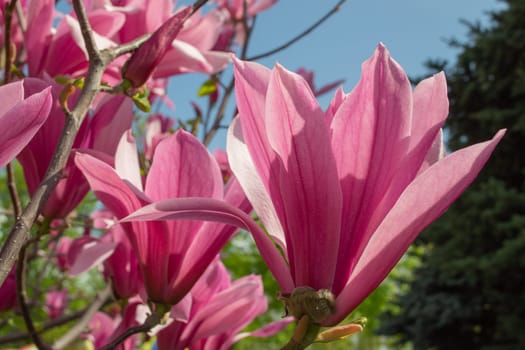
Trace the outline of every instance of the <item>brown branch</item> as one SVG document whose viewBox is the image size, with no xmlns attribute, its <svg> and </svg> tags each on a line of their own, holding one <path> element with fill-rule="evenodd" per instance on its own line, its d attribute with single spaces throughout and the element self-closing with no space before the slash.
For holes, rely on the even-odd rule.
<svg viewBox="0 0 525 350">
<path fill-rule="evenodd" d="M 7 182 L 8 188 L 13 206 L 14 214 L 14 218 L 18 218 L 22 210 L 20 200 L 17 189 L 15 179 L 12 163 L 8 163 L 6 167 L 7 177 Z"/>
<path fill-rule="evenodd" d="M 317 28 L 339 10 L 341 6 L 346 0 L 340 0 L 330 11 L 312 25 L 298 35 L 291 39 L 287 42 L 276 48 L 266 52 L 247 58 L 247 60 L 252 61 L 260 59 L 266 57 L 270 56 L 283 50 L 294 44 L 306 36 L 311 32 Z"/>
<path fill-rule="evenodd" d="M 39 332 L 42 333 L 56 327 L 61 326 L 74 320 L 78 319 L 86 312 L 87 308 L 86 309 L 78 311 L 69 315 L 62 316 L 58 318 L 48 321 L 44 324 Z M 32 339 L 31 338 L 30 334 L 25 332 L 14 332 L 0 338 L 0 345 L 7 344 L 19 341 Z"/>
<path fill-rule="evenodd" d="M 121 343 L 129 337 L 135 334 L 140 333 L 148 332 L 150 330 L 154 327 L 160 324 L 162 320 L 162 315 L 157 312 L 151 312 L 146 319 L 142 325 L 131 327 L 127 329 L 117 337 L 98 350 L 109 350 L 114 349 Z"/>
<path fill-rule="evenodd" d="M 16 6 L 17 0 L 13 0 L 9 3 L 5 3 L 4 16 L 5 27 L 4 30 L 4 44 L 5 54 L 4 58 L 5 62 L 5 68 L 4 75 L 3 84 L 9 83 L 11 76 L 11 66 L 13 59 L 14 53 L 12 52 L 11 39 L 11 27 L 13 15 Z"/>
<path fill-rule="evenodd" d="M 98 293 L 95 299 L 87 309 L 83 313 L 78 322 L 50 347 L 54 350 L 61 350 L 66 348 L 73 342 L 85 331 L 88 324 L 91 320 L 96 312 L 104 305 L 111 296 L 112 291 L 111 287 L 112 286 L 108 284 L 105 289 Z"/>
<path fill-rule="evenodd" d="M 104 69 L 111 60 L 110 55 L 103 55 L 97 50 L 92 31 L 86 16 L 82 0 L 74 0 L 73 4 L 81 29 L 89 57 L 89 65 L 85 85 L 74 108 L 71 112 L 66 112 L 66 122 L 52 159 L 43 180 L 35 192 L 31 200 L 13 227 L 0 251 L 0 285 L 5 280 L 19 252 L 24 244 L 29 238 L 29 231 L 49 196 L 61 177 L 62 170 L 66 164 L 77 132 L 98 90 Z"/>
<path fill-rule="evenodd" d="M 16 270 L 16 285 L 18 305 L 21 311 L 27 330 L 38 349 L 43 350 L 48 350 L 49 348 L 43 341 L 35 327 L 31 317 L 25 285 L 26 267 L 27 259 L 26 248 L 34 241 L 32 240 L 26 243 L 22 248 L 19 255 Z"/>
</svg>

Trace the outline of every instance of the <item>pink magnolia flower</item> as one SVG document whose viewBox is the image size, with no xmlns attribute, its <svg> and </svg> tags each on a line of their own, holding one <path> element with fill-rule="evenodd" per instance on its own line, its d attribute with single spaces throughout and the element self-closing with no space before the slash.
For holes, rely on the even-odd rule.
<svg viewBox="0 0 525 350">
<path fill-rule="evenodd" d="M 170 48 L 173 41 L 178 34 L 191 12 L 192 8 L 187 7 L 173 16 L 165 22 L 153 33 L 149 39 L 140 46 L 138 50 L 133 53 L 122 69 L 122 77 L 129 80 L 134 87 L 140 87 L 147 81 L 166 54 Z"/>
<path fill-rule="evenodd" d="M 93 115 L 85 119 L 75 140 L 73 147 L 92 150 L 104 154 L 108 157 L 112 157 L 116 149 L 119 140 L 114 137 L 115 133 L 119 135 L 130 127 L 133 117 L 132 108 L 132 102 L 124 96 L 107 95 L 101 100 L 93 111 Z M 53 105 L 50 115 L 47 121 L 31 141 L 17 157 L 22 166 L 29 193 L 33 194 L 43 178 L 53 155 L 65 122 L 65 116 L 57 100 Z M 64 218 L 75 208 L 89 191 L 89 187 L 83 176 L 70 160 L 64 171 L 64 178 L 60 180 L 44 207 L 43 214 L 49 218 Z M 54 87 L 53 94 L 58 97 L 60 89 L 59 85 Z M 36 79 L 26 79 L 26 85 L 30 83 L 35 86 Z M 38 81 L 39 85 L 44 85 L 42 81 Z M 35 88 L 25 89 L 31 91 Z"/>
<path fill-rule="evenodd" d="M 258 336 L 269 336 L 278 332 L 290 322 L 290 318 L 273 323 L 262 329 L 247 333 L 240 333 L 254 318 L 266 311 L 267 307 L 267 301 L 260 276 L 251 275 L 232 282 L 228 272 L 219 260 L 215 264 L 211 265 L 191 290 L 192 302 L 190 315 L 187 322 L 175 321 L 157 334 L 157 344 L 159 350 L 181 350 L 185 349 L 196 350 L 222 350 L 229 349 L 234 343 L 243 338 L 251 335 Z"/>
<path fill-rule="evenodd" d="M 62 291 L 51 291 L 46 294 L 46 303 L 45 305 L 48 316 L 52 319 L 56 318 L 62 315 L 66 307 L 67 303 L 67 299 L 68 293 L 66 289 Z"/>
<path fill-rule="evenodd" d="M 50 88 L 46 85 L 41 85 L 37 81 L 27 80 L 8 84 L 0 87 L 0 130 L 3 130 L 0 134 L 0 167 L 4 166 L 14 158 L 30 141 L 48 118 L 52 103 L 52 98 Z"/>
<path fill-rule="evenodd" d="M 345 81 L 342 79 L 334 81 L 319 88 L 315 88 L 314 77 L 314 72 L 301 67 L 295 72 L 302 76 L 308 84 L 310 88 L 314 94 L 314 96 L 318 97 L 327 93 L 339 86 Z"/>
<path fill-rule="evenodd" d="M 128 135 L 124 135 L 117 151 L 114 168 L 102 161 L 86 153 L 76 153 L 75 163 L 85 176 L 96 195 L 109 210 L 118 218 L 123 218 L 150 202 L 164 199 L 182 197 L 204 197 L 224 200 L 247 211 L 252 210 L 237 182 L 231 181 L 224 187 L 219 168 L 214 158 L 194 136 L 184 131 L 180 130 L 164 139 L 157 145 L 152 164 L 143 186 L 139 168 L 135 143 Z M 222 247 L 235 231 L 232 227 L 214 223 L 204 223 L 197 221 L 182 221 L 180 222 L 139 222 L 125 225 L 124 228 L 135 251 L 143 274 L 143 281 L 149 298 L 155 302 L 170 304 L 175 304 L 183 298 L 213 260 Z"/>
<path fill-rule="evenodd" d="M 252 17 L 274 5 L 278 1 L 276 0 L 221 0 L 217 0 L 215 1 L 220 8 L 226 8 L 230 14 L 232 19 L 238 21 L 242 20 L 244 13 L 244 9 L 246 6 L 247 12 L 246 17 Z"/>
<path fill-rule="evenodd" d="M 15 265 L 13 267 L 2 284 L 0 286 L 0 312 L 10 310 L 16 306 L 17 304 L 16 280 L 15 273 Z"/>
<path fill-rule="evenodd" d="M 105 278 L 111 281 L 114 293 L 118 298 L 127 299 L 138 294 L 142 285 L 142 279 L 137 257 L 125 232 L 121 225 L 118 224 L 111 227 L 103 236 L 101 240 L 106 243 L 115 244 L 114 252 L 103 262 L 103 271 Z"/>
<path fill-rule="evenodd" d="M 37 77 L 64 75 L 79 77 L 86 73 L 88 66 L 88 54 L 81 33 L 79 24 L 74 13 L 64 15 L 55 11 L 55 0 L 30 1 L 27 7 L 27 17 L 28 27 L 25 33 L 24 41 L 27 52 L 32 53 L 27 56 L 28 71 L 30 76 Z M 88 12 L 88 18 L 93 30 L 93 34 L 98 48 L 102 49 L 117 45 L 110 38 L 121 29 L 125 21 L 125 16 L 119 12 L 99 11 Z M 112 84 L 120 81 L 120 73 L 119 69 L 124 61 L 124 57 L 112 63 L 108 68 L 102 80 Z M 55 29 L 52 27 L 56 16 L 61 17 Z"/>
<path fill-rule="evenodd" d="M 432 144 L 440 146 L 440 129 L 448 113 L 447 88 L 444 75 L 439 74 L 420 83 L 413 92 L 404 71 L 391 57 L 383 45 L 379 45 L 371 58 L 364 63 L 362 78 L 354 90 L 342 99 L 337 93 L 327 113 L 323 113 L 306 81 L 278 65 L 271 71 L 257 64 L 237 61 L 235 68 L 236 88 L 239 116 L 229 130 L 228 151 L 232 168 L 270 234 L 282 247 L 290 267 L 290 271 L 273 271 L 275 275 L 291 273 L 294 287 L 307 286 L 316 290 L 327 289 L 336 297 L 336 313 L 322 322 L 327 325 L 337 324 L 357 306 L 388 274 L 420 231 L 438 217 L 473 180 L 505 132 L 500 131 L 492 140 L 472 146 L 440 159 Z M 286 294 L 290 292 L 289 286 L 281 286 Z"/>
<path fill-rule="evenodd" d="M 316 291 L 323 290 L 335 298 L 335 307 L 316 322 L 328 327 L 339 323 L 385 278 L 421 230 L 442 214 L 446 209 L 475 178 L 504 134 L 504 130 L 499 131 L 492 140 L 473 145 L 442 158 L 441 128 L 448 113 L 447 86 L 442 73 L 421 82 L 414 91 L 401 67 L 392 59 L 384 46 L 380 44 L 371 58 L 364 63 L 362 78 L 353 91 L 345 96 L 339 89 L 326 112 L 322 111 L 306 81 L 301 77 L 277 65 L 272 71 L 256 63 L 235 61 L 236 94 L 239 115 L 230 126 L 227 151 L 232 169 L 273 241 L 256 227 L 252 227 L 241 213 L 217 201 L 200 201 L 199 208 L 190 201 L 174 200 L 155 203 L 138 211 L 123 221 L 179 219 L 194 215 L 231 223 L 251 230 L 263 258 L 279 284 L 285 297 L 299 287 L 309 287 Z M 277 243 L 284 252 L 282 256 L 273 242 Z"/>
<path fill-rule="evenodd" d="M 148 116 L 148 118 L 146 121 L 146 128 L 144 138 L 144 156 L 146 160 L 151 161 L 156 147 L 160 141 L 170 135 L 170 131 L 173 127 L 174 121 L 172 118 L 166 117 L 160 114 Z"/>
<path fill-rule="evenodd" d="M 130 302 L 124 310 L 122 316 L 118 315 L 112 318 L 108 314 L 101 312 L 97 312 L 90 321 L 88 325 L 88 331 L 83 337 L 93 344 L 94 349 L 100 349 L 111 341 L 115 339 L 126 330 L 139 324 L 137 320 L 142 317 L 140 309 L 141 304 L 136 302 Z M 137 335 L 130 336 L 124 342 L 117 346 L 117 349 L 122 350 L 131 350 L 136 348 L 137 339 Z"/>
</svg>

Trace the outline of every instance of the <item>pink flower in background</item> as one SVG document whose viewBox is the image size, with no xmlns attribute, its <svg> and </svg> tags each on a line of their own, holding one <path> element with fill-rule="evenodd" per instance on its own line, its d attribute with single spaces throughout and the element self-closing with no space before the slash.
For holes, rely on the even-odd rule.
<svg viewBox="0 0 525 350">
<path fill-rule="evenodd" d="M 46 294 L 46 301 L 45 308 L 48 315 L 51 319 L 57 318 L 63 314 L 65 309 L 67 305 L 67 299 L 68 293 L 66 289 L 62 291 L 51 291 Z"/>
<path fill-rule="evenodd" d="M 140 87 L 147 81 L 171 47 L 173 41 L 180 31 L 184 23 L 190 15 L 192 8 L 188 7 L 174 15 L 166 21 L 152 34 L 150 38 L 139 47 L 131 56 L 122 69 L 122 77 L 129 80 L 134 87 Z"/>
<path fill-rule="evenodd" d="M 492 140 L 463 149 L 443 158 L 439 159 L 440 129 L 448 113 L 447 89 L 444 75 L 440 74 L 423 81 L 412 91 L 410 83 L 401 67 L 392 59 L 384 46 L 379 45 L 371 58 L 364 63 L 362 78 L 354 90 L 346 96 L 337 93 L 326 113 L 321 110 L 308 83 L 299 76 L 277 65 L 272 71 L 256 63 L 235 61 L 236 93 L 239 115 L 230 127 L 228 138 L 228 154 L 232 169 L 269 233 L 281 247 L 289 264 L 289 270 L 272 268 L 272 272 L 280 281 L 292 278 L 294 287 L 307 286 L 316 290 L 327 289 L 336 297 L 336 313 L 321 320 L 323 325 L 334 325 L 342 320 L 383 280 L 421 230 L 442 214 L 452 202 L 472 182 L 505 132 L 500 130 Z M 284 294 L 292 292 L 292 286 L 280 284 Z M 259 248 L 264 257 L 265 250 L 278 248 L 269 245 Z"/>
<path fill-rule="evenodd" d="M 107 95 L 100 100 L 91 117 L 85 118 L 73 145 L 74 148 L 88 149 L 104 155 L 109 160 L 114 155 L 118 142 L 114 135 L 120 135 L 131 126 L 133 116 L 132 103 L 126 96 Z M 17 157 L 23 168 L 28 190 L 31 195 L 34 193 L 44 176 L 57 144 L 65 122 L 65 116 L 57 100 L 53 105 L 50 115 L 47 121 L 31 141 Z M 44 207 L 43 214 L 49 218 L 65 218 L 80 202 L 89 190 L 89 186 L 83 176 L 70 160 L 64 170 L 64 178 L 60 180 Z M 46 83 L 33 79 L 25 79 L 26 95 L 37 87 L 42 88 Z M 61 86 L 54 86 L 53 95 L 58 96 Z M 32 85 L 27 88 L 28 84 Z"/>
<path fill-rule="evenodd" d="M 52 103 L 52 98 L 49 86 L 45 84 L 40 85 L 40 81 L 26 80 L 8 84 L 0 87 L 0 131 L 0 167 L 4 166 L 12 160 L 30 141 L 48 118 Z"/>
<path fill-rule="evenodd" d="M 217 0 L 215 1 L 220 8 L 227 9 L 232 19 L 238 21 L 242 20 L 244 13 L 244 9 L 246 5 L 247 11 L 247 17 L 252 17 L 265 10 L 266 10 L 275 4 L 277 0 Z"/>
<path fill-rule="evenodd" d="M 65 15 L 55 12 L 55 0 L 50 0 L 29 1 L 27 12 L 27 19 L 28 25 L 24 40 L 27 52 L 27 62 L 29 75 L 35 77 L 66 75 L 77 77 L 84 75 L 88 67 L 87 52 L 82 38 L 79 24 L 74 14 Z M 125 16 L 119 12 L 95 11 L 88 14 L 89 19 L 97 46 L 100 49 L 117 46 L 110 38 L 121 29 L 125 21 Z M 124 57 L 112 63 L 106 71 L 103 81 L 114 83 L 120 81 L 119 67 L 123 64 Z M 53 28 L 54 17 L 61 17 L 55 29 Z"/>
<path fill-rule="evenodd" d="M 146 160 L 151 161 L 156 147 L 161 140 L 169 136 L 171 131 L 173 127 L 174 121 L 172 118 L 166 117 L 160 114 L 156 114 L 148 117 L 146 121 L 146 127 L 144 139 L 144 156 Z"/>
<path fill-rule="evenodd" d="M 202 197 L 220 199 L 249 212 L 251 208 L 237 182 L 232 180 L 224 187 L 218 164 L 196 137 L 180 129 L 174 134 L 162 140 L 156 148 L 151 167 L 143 185 L 138 164 L 136 145 L 129 135 L 123 135 L 116 156 L 114 169 L 106 163 L 86 153 L 77 153 L 74 161 L 86 177 L 96 195 L 109 210 L 118 218 L 123 218 L 148 203 L 170 198 L 187 197 Z M 155 302 L 170 304 L 176 304 L 185 296 L 235 231 L 233 227 L 215 223 L 205 223 L 198 221 L 182 221 L 178 222 L 137 222 L 123 226 L 137 255 L 148 297 Z"/>
<path fill-rule="evenodd" d="M 319 88 L 315 88 L 314 77 L 314 71 L 310 71 L 304 68 L 300 68 L 295 72 L 302 76 L 309 86 L 315 96 L 318 97 L 329 92 L 334 89 L 341 85 L 345 80 L 343 79 L 334 81 Z"/>
<path fill-rule="evenodd" d="M 102 242 L 112 243 L 116 245 L 113 252 L 103 263 L 103 272 L 106 279 L 110 280 L 113 288 L 114 295 L 118 298 L 127 299 L 138 294 L 142 284 L 142 279 L 137 257 L 125 232 L 121 225 L 118 224 L 111 227 L 102 237 Z"/>
<path fill-rule="evenodd" d="M 260 277 L 253 275 L 241 278 L 232 282 L 228 272 L 219 261 L 211 265 L 191 290 L 192 302 L 190 316 L 187 322 L 175 321 L 157 334 L 157 344 L 159 350 L 182 350 L 186 349 L 197 350 L 213 349 L 222 350 L 230 349 L 235 342 L 247 336 L 259 336 L 263 337 L 275 334 L 291 322 L 290 318 L 273 323 L 261 329 L 248 333 L 239 332 L 258 316 L 267 310 L 267 301 Z"/>
<path fill-rule="evenodd" d="M 10 310 L 16 306 L 17 304 L 16 280 L 15 273 L 15 265 L 13 267 L 7 276 L 2 285 L 0 285 L 0 312 Z"/>
</svg>

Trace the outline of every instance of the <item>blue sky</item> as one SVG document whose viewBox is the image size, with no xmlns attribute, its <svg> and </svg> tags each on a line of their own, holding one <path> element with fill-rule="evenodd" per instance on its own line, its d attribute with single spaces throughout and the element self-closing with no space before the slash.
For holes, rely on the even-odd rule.
<svg viewBox="0 0 525 350">
<path fill-rule="evenodd" d="M 259 61 L 267 66 L 271 66 L 277 61 L 290 70 L 295 70 L 301 66 L 316 71 L 316 82 L 318 86 L 339 79 L 346 79 L 344 90 L 349 92 L 358 80 L 360 75 L 361 63 L 371 55 L 378 42 L 384 43 L 409 76 L 417 76 L 426 73 L 423 63 L 429 58 L 441 58 L 453 61 L 458 51 L 447 46 L 445 40 L 451 38 L 466 39 L 467 28 L 458 20 L 480 21 L 485 24 L 490 23 L 486 11 L 501 9 L 505 5 L 495 0 L 351 0 L 345 2 L 339 11 L 314 32 L 293 46 L 277 54 Z M 258 16 L 256 25 L 249 51 L 249 56 L 275 48 L 302 31 L 331 9 L 338 0 L 280 0 L 274 7 Z M 196 87 L 206 79 L 195 74 L 184 77 L 177 77 L 173 83 L 171 96 L 177 107 L 175 114 L 178 117 L 191 116 L 192 112 L 189 106 L 189 99 L 198 100 L 195 96 Z M 211 147 L 223 147 L 225 137 L 221 135 Z M 319 100 L 324 107 L 328 104 L 329 95 Z"/>
</svg>

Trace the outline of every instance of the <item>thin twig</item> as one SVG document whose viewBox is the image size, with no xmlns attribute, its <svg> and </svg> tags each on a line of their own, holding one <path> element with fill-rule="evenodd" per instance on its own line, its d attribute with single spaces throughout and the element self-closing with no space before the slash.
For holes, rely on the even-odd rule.
<svg viewBox="0 0 525 350">
<path fill-rule="evenodd" d="M 117 337 L 98 350 L 109 350 L 114 349 L 121 343 L 129 337 L 135 334 L 147 332 L 156 326 L 160 324 L 163 315 L 156 312 L 152 312 L 146 319 L 142 325 L 131 327 L 127 329 Z"/>
<path fill-rule="evenodd" d="M 208 119 L 206 122 L 205 126 L 206 134 L 205 132 L 203 143 L 208 146 L 216 133 L 220 128 L 221 123 L 224 117 L 225 113 L 229 100 L 234 88 L 234 78 L 232 78 L 229 83 L 226 87 L 213 124 L 209 130 L 207 130 Z M 241 49 L 241 59 L 244 59 L 246 55 L 248 46 L 255 23 L 255 17 L 251 26 L 248 26 L 247 21 L 248 21 L 247 14 L 247 10 L 245 5 L 243 12 L 243 27 L 246 33 L 245 40 Z"/>
<path fill-rule="evenodd" d="M 276 48 L 261 54 L 260 54 L 247 58 L 247 60 L 252 61 L 260 59 L 266 57 L 270 56 L 287 48 L 300 40 L 318 27 L 324 22 L 328 19 L 339 10 L 341 5 L 348 0 L 340 0 L 330 11 L 312 25 L 305 30 L 301 33 L 282 45 Z"/>
<path fill-rule="evenodd" d="M 5 62 L 5 68 L 4 75 L 3 84 L 9 83 L 11 76 L 11 65 L 13 58 L 13 54 L 11 44 L 11 27 L 13 15 L 13 10 L 14 12 L 16 6 L 17 0 L 13 0 L 9 3 L 6 3 L 4 11 L 4 22 L 5 26 L 4 31 L 4 44 L 5 54 L 4 58 Z"/>
<path fill-rule="evenodd" d="M 86 16 L 82 0 L 74 0 L 73 4 L 89 56 L 89 65 L 85 84 L 73 110 L 66 113 L 66 122 L 52 159 L 44 177 L 29 203 L 9 234 L 0 252 L 0 285 L 5 280 L 17 256 L 23 245 L 29 238 L 29 231 L 52 191 L 62 176 L 62 170 L 66 164 L 76 135 L 83 120 L 97 93 L 104 69 L 112 58 L 108 55 L 103 55 L 97 50 L 92 31 Z"/>
<path fill-rule="evenodd" d="M 86 312 L 87 308 L 76 312 L 69 315 L 62 316 L 52 320 L 46 322 L 42 327 L 39 333 L 44 333 L 44 332 L 54 328 L 65 324 L 78 319 Z M 19 341 L 31 339 L 31 334 L 24 332 L 14 332 L 0 338 L 0 345 L 7 344 Z"/>
<path fill-rule="evenodd" d="M 88 324 L 91 320 L 93 316 L 107 301 L 111 296 L 112 291 L 111 289 L 111 285 L 107 285 L 105 289 L 98 294 L 95 299 L 87 310 L 83 314 L 80 318 L 78 323 L 77 323 L 52 345 L 52 350 L 61 350 L 66 348 L 73 342 L 85 331 Z"/>
<path fill-rule="evenodd" d="M 20 200 L 17 189 L 15 179 L 12 163 L 8 163 L 6 167 L 7 177 L 7 183 L 9 192 L 13 206 L 15 218 L 18 218 L 22 210 Z"/>
<path fill-rule="evenodd" d="M 24 245 L 20 251 L 17 264 L 16 273 L 16 284 L 18 307 L 20 308 L 27 330 L 38 349 L 43 350 L 48 350 L 49 348 L 43 341 L 35 327 L 31 317 L 25 285 L 26 285 L 25 281 L 27 257 L 26 252 L 27 247 L 32 243 L 37 243 L 31 240 Z"/>
</svg>

